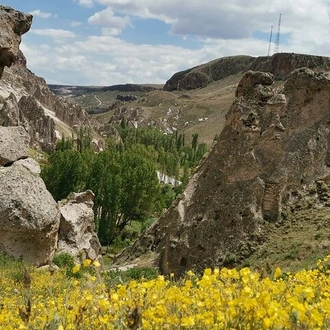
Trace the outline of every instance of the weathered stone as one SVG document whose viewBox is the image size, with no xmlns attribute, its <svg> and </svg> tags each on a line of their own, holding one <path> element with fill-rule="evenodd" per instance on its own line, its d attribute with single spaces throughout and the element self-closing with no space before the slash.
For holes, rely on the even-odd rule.
<svg viewBox="0 0 330 330">
<path fill-rule="evenodd" d="M 31 96 L 22 96 L 19 102 L 18 101 L 18 106 L 21 112 L 21 116 L 20 117 L 24 124 L 26 129 L 29 133 L 31 138 L 31 146 L 36 147 L 39 145 L 41 149 L 47 152 L 50 152 L 54 150 L 57 138 L 56 133 L 56 129 L 55 120 L 50 116 L 46 114 L 44 109 L 40 106 L 35 98 Z"/>
<path fill-rule="evenodd" d="M 26 66 L 26 59 L 23 54 L 19 49 L 22 34 L 28 31 L 31 25 L 32 19 L 32 15 L 26 15 L 8 7 L 0 5 L 0 26 L 1 30 L 0 41 L 0 58 L 1 96 L 5 98 L 4 106 L 0 107 L 0 125 L 9 126 L 21 125 L 27 130 L 31 137 L 30 143 L 33 148 L 40 148 L 47 152 L 52 151 L 58 139 L 64 135 L 67 137 L 72 137 L 72 126 L 76 125 L 79 127 L 86 125 L 92 127 L 96 130 L 100 129 L 101 123 L 94 119 L 90 119 L 87 113 L 81 106 L 75 105 L 64 99 L 61 99 L 51 92 L 44 79 L 33 74 Z M 10 67 L 4 69 L 4 65 Z"/>
<path fill-rule="evenodd" d="M 88 258 L 94 260 L 100 258 L 102 253 L 99 240 L 95 232 L 94 215 L 92 207 L 93 205 L 94 194 L 89 189 L 85 192 L 81 193 L 74 193 L 69 195 L 67 200 L 59 204 L 61 213 L 58 247 L 57 251 L 58 253 L 65 252 L 70 254 L 78 258 Z"/>
<path fill-rule="evenodd" d="M 29 140 L 29 136 L 23 127 L 4 127 L 0 126 L 0 166 L 7 165 L 12 163 L 20 159 L 28 157 Z"/>
<path fill-rule="evenodd" d="M 4 66 L 11 66 L 14 61 L 18 55 L 19 47 L 21 40 L 21 35 L 25 33 L 30 29 L 32 22 L 32 15 L 26 15 L 7 6 L 0 5 L 0 27 L 1 31 L 0 40 L 0 79 L 3 72 Z"/>
<path fill-rule="evenodd" d="M 265 86 L 272 85 L 274 80 L 273 75 L 270 73 L 260 72 L 256 72 L 249 70 L 250 71 L 246 72 L 240 81 L 236 90 L 235 96 L 238 97 L 245 95 L 248 91 L 258 85 L 263 85 Z"/>
<path fill-rule="evenodd" d="M 39 163 L 35 160 L 31 158 L 25 158 L 27 159 L 22 159 L 17 161 L 13 163 L 12 167 L 21 166 L 23 166 L 31 172 L 32 174 L 36 175 L 40 175 L 41 171 L 41 169 Z"/>
<path fill-rule="evenodd" d="M 50 262 L 56 248 L 60 216 L 58 208 L 56 203 L 51 195 L 47 190 L 44 183 L 41 178 L 33 174 L 21 164 L 16 166 L 4 167 L 0 168 L 0 250 L 15 258 L 21 258 L 26 261 L 38 266 L 46 264 Z"/>
<path fill-rule="evenodd" d="M 328 178 L 330 174 L 330 73 L 318 73 L 305 68 L 293 72 L 287 81 L 282 91 L 265 100 L 262 92 L 270 86 L 255 85 L 250 80 L 248 85 L 252 92 L 244 93 L 236 99 L 226 117 L 227 121 L 217 143 L 189 181 L 181 197 L 172 204 L 168 211 L 130 247 L 119 256 L 117 262 L 124 263 L 134 263 L 138 260 L 150 259 L 166 274 L 172 272 L 179 275 L 190 269 L 201 271 L 208 267 L 231 266 L 249 256 L 268 234 L 264 230 L 265 221 L 277 222 L 280 218 L 283 203 L 287 203 L 292 195 L 310 185 L 314 185 L 315 180 Z M 264 77 L 259 74 L 249 73 L 250 77 Z M 271 76 L 266 76 L 265 83 L 271 83 Z M 235 254 L 235 258 L 229 257 Z"/>
</svg>

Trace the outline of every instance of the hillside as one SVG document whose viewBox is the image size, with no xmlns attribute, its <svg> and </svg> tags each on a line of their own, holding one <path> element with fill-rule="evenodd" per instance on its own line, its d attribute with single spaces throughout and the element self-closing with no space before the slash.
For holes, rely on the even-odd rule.
<svg viewBox="0 0 330 330">
<path fill-rule="evenodd" d="M 187 142 L 190 142 L 192 134 L 198 133 L 200 141 L 205 141 L 210 147 L 216 134 L 220 134 L 224 124 L 225 116 L 231 105 L 235 97 L 235 88 L 242 74 L 226 77 L 226 78 L 209 84 L 208 86 L 202 89 L 191 90 L 182 92 L 178 91 L 168 92 L 161 89 L 162 86 L 149 86 L 154 89 L 148 92 L 145 89 L 137 91 L 128 90 L 124 91 L 115 86 L 110 86 L 115 90 L 103 90 L 107 87 L 87 88 L 76 86 L 67 90 L 67 94 L 62 93 L 62 97 L 69 98 L 73 101 L 81 105 L 91 114 L 92 118 L 96 118 L 104 123 L 120 124 L 123 118 L 135 127 L 159 127 L 164 133 L 171 134 L 177 131 L 185 133 Z M 62 90 L 60 86 L 51 85 L 50 87 L 53 91 Z"/>
<path fill-rule="evenodd" d="M 224 126 L 226 114 L 235 99 L 235 89 L 244 72 L 249 70 L 269 72 L 273 73 L 275 78 L 275 86 L 279 87 L 283 85 L 285 80 L 293 70 L 302 67 L 308 67 L 318 71 L 330 70 L 330 59 L 326 57 L 289 53 L 280 53 L 267 57 L 236 56 L 220 58 L 175 74 L 163 86 L 155 85 L 134 85 L 130 84 L 99 87 L 65 86 L 49 85 L 52 91 L 79 104 L 95 118 L 106 124 L 119 124 L 124 120 L 134 127 L 157 127 L 167 134 L 171 134 L 176 131 L 185 133 L 188 142 L 190 142 L 192 134 L 198 133 L 200 140 L 211 146 L 216 135 L 219 135 Z"/>
</svg>

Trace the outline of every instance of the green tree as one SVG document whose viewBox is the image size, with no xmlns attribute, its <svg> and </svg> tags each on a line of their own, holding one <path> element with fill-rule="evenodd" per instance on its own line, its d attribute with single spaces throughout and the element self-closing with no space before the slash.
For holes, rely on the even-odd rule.
<svg viewBox="0 0 330 330">
<path fill-rule="evenodd" d="M 42 169 L 41 176 L 45 182 L 47 188 L 51 193 L 55 200 L 60 200 L 66 197 L 73 191 L 78 191 L 85 188 L 85 181 L 88 175 L 89 168 L 88 167 L 89 158 L 92 157 L 92 153 L 88 152 L 83 154 L 73 149 L 69 149 L 62 151 L 57 151 L 51 154 L 48 160 L 48 164 Z"/>
<path fill-rule="evenodd" d="M 81 152 L 85 150 L 91 149 L 91 146 L 93 137 L 93 133 L 91 127 L 87 126 L 81 126 L 78 133 L 77 138 L 77 150 Z"/>
</svg>

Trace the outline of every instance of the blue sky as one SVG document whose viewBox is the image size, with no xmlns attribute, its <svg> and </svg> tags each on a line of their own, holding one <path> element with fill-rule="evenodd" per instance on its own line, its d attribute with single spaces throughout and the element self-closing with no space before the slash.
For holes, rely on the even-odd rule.
<svg viewBox="0 0 330 330">
<path fill-rule="evenodd" d="M 270 28 L 273 24 L 273 42 L 276 38 L 279 14 L 282 13 L 282 20 L 279 51 L 323 55 L 330 56 L 329 0 L 216 0 L 192 0 L 188 1 L 168 0 L 5 0 L 1 3 L 34 16 L 32 28 L 23 38 L 21 48 L 27 59 L 29 69 L 49 83 L 81 85 L 109 85 L 125 83 L 164 83 L 176 72 L 220 57 L 245 54 L 255 56 L 267 55 L 269 43 Z M 271 55 L 274 51 L 274 44 L 271 44 Z"/>
</svg>

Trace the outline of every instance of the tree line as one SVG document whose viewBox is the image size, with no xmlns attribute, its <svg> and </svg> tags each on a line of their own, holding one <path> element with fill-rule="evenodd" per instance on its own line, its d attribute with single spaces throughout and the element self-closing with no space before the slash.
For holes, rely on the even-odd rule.
<svg viewBox="0 0 330 330">
<path fill-rule="evenodd" d="M 102 244 L 107 245 L 111 243 L 132 220 L 143 221 L 151 216 L 159 216 L 164 209 L 169 207 L 176 195 L 181 192 L 189 177 L 190 173 L 207 150 L 206 144 L 198 142 L 198 135 L 194 134 L 191 145 L 186 145 L 184 134 L 165 135 L 156 129 L 139 129 L 119 127 L 121 141 L 107 139 L 104 151 L 96 153 L 91 148 L 92 134 L 90 128 L 82 127 L 79 132 L 76 139 L 68 139 L 64 138 L 58 143 L 55 151 L 49 156 L 48 161 L 42 170 L 41 175 L 48 189 L 57 201 L 65 198 L 72 192 L 90 189 L 95 193 L 94 206 L 94 212 L 97 232 Z M 182 181 L 184 185 L 177 187 L 163 185 L 158 182 L 156 170 Z"/>
</svg>

